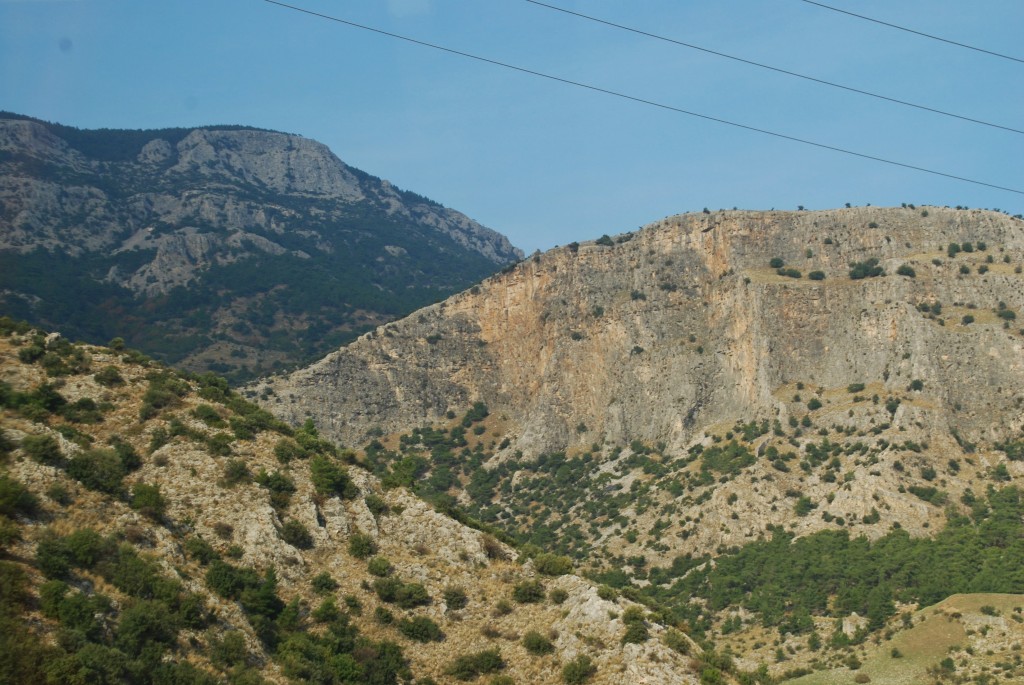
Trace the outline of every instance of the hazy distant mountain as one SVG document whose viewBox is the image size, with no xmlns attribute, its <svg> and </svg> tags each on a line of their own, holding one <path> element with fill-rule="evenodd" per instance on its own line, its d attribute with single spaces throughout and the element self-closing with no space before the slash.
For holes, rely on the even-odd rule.
<svg viewBox="0 0 1024 685">
<path fill-rule="evenodd" d="M 220 127 L 144 131 L 80 130 L 6 113 L 0 115 L 0 306 L 6 312 L 97 343 L 121 335 L 129 344 L 167 361 L 195 370 L 211 369 L 235 379 L 315 358 L 363 331 L 466 288 L 522 255 L 506 238 L 459 213 L 344 164 L 322 144 L 297 136 L 243 127 Z"/>
</svg>

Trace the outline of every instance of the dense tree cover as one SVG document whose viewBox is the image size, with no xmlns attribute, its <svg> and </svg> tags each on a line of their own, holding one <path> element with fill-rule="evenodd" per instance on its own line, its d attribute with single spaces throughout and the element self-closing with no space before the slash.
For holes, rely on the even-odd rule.
<svg viewBox="0 0 1024 685">
<path fill-rule="evenodd" d="M 640 591 L 655 602 L 705 627 L 712 614 L 741 606 L 757 613 L 765 625 L 778 627 L 785 632 L 803 632 L 811 629 L 810 616 L 846 615 L 854 611 L 869 618 L 871 630 L 879 627 L 894 614 L 896 601 L 930 605 L 956 593 L 989 592 L 1024 593 L 1024 498 L 1018 489 L 989 490 L 986 502 L 974 500 L 970 518 L 951 513 L 947 527 L 933 538 L 914 538 L 899 528 L 873 542 L 863 537 L 851 538 L 847 531 L 824 531 L 794 540 L 792 534 L 776 528 L 771 539 L 750 544 L 717 558 L 714 565 L 698 568 L 670 584 L 654 584 Z M 706 601 L 706 608 L 688 601 L 691 596 Z"/>
<path fill-rule="evenodd" d="M 1 652 L 0 679 L 9 682 L 113 683 L 218 682 L 211 675 L 185 663 L 178 652 L 177 637 L 180 629 L 201 629 L 208 624 L 208 613 L 199 597 L 184 590 L 182 584 L 165 576 L 157 564 L 139 555 L 132 546 L 101 535 L 90 529 L 81 529 L 63 537 L 52 533 L 41 538 L 36 549 L 36 565 L 50 580 L 38 588 L 42 613 L 60 624 L 58 645 L 45 648 L 31 644 L 31 631 L 23 624 L 14 605 L 20 592 L 16 586 L 10 600 L 4 587 L 4 618 L 10 630 L 0 630 Z M 68 584 L 83 569 L 98 575 L 128 598 L 115 604 L 111 599 L 92 590 L 92 584 Z M 0 575 L 15 579 L 24 573 L 12 564 L 3 564 Z M 2 677 L 24 668 L 16 679 Z M 17 644 L 19 653 L 9 650 Z"/>
<path fill-rule="evenodd" d="M 221 682 L 220 678 L 186 663 L 177 637 L 182 629 L 202 629 L 209 625 L 209 615 L 200 596 L 186 592 L 180 582 L 166 577 L 157 563 L 140 556 L 132 546 L 82 528 L 66 536 L 46 534 L 37 545 L 36 564 L 50 580 L 39 588 L 42 613 L 60 623 L 61 631 L 57 648 L 44 648 L 32 643 L 27 627 L 20 624 L 25 594 L 24 572 L 12 564 L 0 561 L 0 581 L 4 600 L 0 604 L 0 624 L 11 628 L 0 632 L 0 679 L 15 673 L 3 682 L 121 683 Z M 345 613 L 317 611 L 313 617 L 325 624 L 323 629 L 310 633 L 297 600 L 287 604 L 278 595 L 276 574 L 272 566 L 261 573 L 251 568 L 232 565 L 218 558 L 212 548 L 199 542 L 185 545 L 191 555 L 206 563 L 205 583 L 216 595 L 239 602 L 255 632 L 289 678 L 299 682 L 396 684 L 400 675 L 408 678 L 408 669 L 400 648 L 391 642 L 376 642 L 362 638 Z M 221 639 L 210 639 L 210 657 L 213 664 L 231 673 L 233 682 L 262 683 L 257 673 L 250 670 L 245 644 L 230 632 Z M 130 599 L 116 603 L 75 580 L 80 569 L 97 574 Z M 442 639 L 432 622 L 414 619 L 400 627 L 414 639 Z"/>
</svg>

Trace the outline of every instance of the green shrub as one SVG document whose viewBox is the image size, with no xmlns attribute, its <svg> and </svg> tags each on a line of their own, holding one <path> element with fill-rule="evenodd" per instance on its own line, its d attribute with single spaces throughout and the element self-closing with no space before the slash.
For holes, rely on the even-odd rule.
<svg viewBox="0 0 1024 685">
<path fill-rule="evenodd" d="M 865 388 L 865 384 L 861 383 L 852 383 L 847 386 L 847 392 L 852 394 L 862 392 Z"/>
<path fill-rule="evenodd" d="M 769 262 L 769 266 L 774 269 L 778 269 L 784 267 L 785 262 L 782 258 L 778 257 L 772 257 Z"/>
<path fill-rule="evenodd" d="M 224 633 L 223 638 L 212 638 L 209 642 L 209 654 L 211 663 L 217 667 L 226 670 L 245 663 L 248 655 L 244 633 L 235 629 Z"/>
<path fill-rule="evenodd" d="M 465 608 L 468 603 L 468 596 L 463 588 L 454 586 L 449 586 L 444 589 L 443 594 L 446 606 L 450 610 L 459 610 Z"/>
<path fill-rule="evenodd" d="M 344 468 L 327 457 L 320 455 L 316 455 L 310 461 L 310 472 L 312 481 L 318 493 L 325 496 L 331 496 L 336 495 L 344 499 L 352 499 L 359 494 L 358 489 L 351 480 Z"/>
<path fill-rule="evenodd" d="M 884 276 L 884 269 L 880 266 L 878 258 L 872 258 L 862 262 L 856 262 L 852 264 L 849 273 L 849 277 L 854 280 L 857 280 L 866 278 Z"/>
<path fill-rule="evenodd" d="M 533 580 L 531 581 L 524 581 L 514 586 L 512 596 L 515 601 L 522 604 L 531 603 L 539 603 L 543 601 L 546 593 L 544 587 L 540 581 Z"/>
<path fill-rule="evenodd" d="M 629 621 L 626 625 L 626 631 L 621 640 L 621 644 L 640 644 L 649 640 L 649 630 L 642 620 L 640 621 Z"/>
<path fill-rule="evenodd" d="M 318 622 L 325 623 L 330 623 L 338 619 L 342 615 L 333 597 L 326 597 L 321 603 L 318 608 L 311 613 L 311 617 Z"/>
<path fill-rule="evenodd" d="M 446 670 L 447 674 L 464 681 L 472 680 L 482 675 L 496 672 L 504 668 L 505 664 L 498 649 L 493 648 L 476 653 L 459 656 Z"/>
<path fill-rule="evenodd" d="M 200 404 L 191 411 L 192 415 L 210 427 L 223 427 L 227 424 L 215 408 L 207 404 Z"/>
<path fill-rule="evenodd" d="M 390 575 L 393 567 L 388 559 L 379 556 L 373 558 L 368 562 L 367 569 L 371 574 L 380 577 L 385 577 Z"/>
<path fill-rule="evenodd" d="M 898 267 L 896 271 L 897 275 L 906 276 L 910 278 L 915 278 L 916 274 L 915 270 L 907 264 L 903 264 Z"/>
<path fill-rule="evenodd" d="M 586 682 L 597 672 L 597 668 L 593 663 L 589 656 L 584 654 L 569 662 L 562 668 L 562 681 L 568 685 L 581 685 Z"/>
<path fill-rule="evenodd" d="M 221 482 L 224 486 L 231 487 L 238 484 L 248 482 L 252 479 L 251 474 L 245 461 L 238 459 L 227 460 L 224 469 L 223 476 Z"/>
<path fill-rule="evenodd" d="M 227 599 L 238 599 L 245 589 L 259 586 L 259 576 L 251 569 L 238 568 L 220 560 L 214 560 L 210 564 L 205 576 L 207 586 L 218 595 Z"/>
<path fill-rule="evenodd" d="M 18 351 L 18 357 L 20 361 L 26 364 L 32 364 L 43 357 L 46 353 L 45 349 L 42 345 L 34 343 L 25 347 L 24 347 Z"/>
<path fill-rule="evenodd" d="M 151 519 L 158 520 L 162 518 L 166 511 L 167 503 L 161 494 L 159 485 L 153 485 L 142 483 L 138 483 L 133 486 L 130 504 L 131 508 L 136 510 Z"/>
<path fill-rule="evenodd" d="M 811 280 L 818 281 L 825 280 L 826 276 L 824 272 L 820 270 L 815 270 L 808 273 L 808 278 Z"/>
<path fill-rule="evenodd" d="M 807 408 L 812 411 L 819 409 L 823 406 L 821 402 L 818 398 L 811 398 L 807 403 Z"/>
<path fill-rule="evenodd" d="M 961 322 L 964 326 L 968 325 L 974 322 L 975 318 L 971 315 L 963 315 Z"/>
<path fill-rule="evenodd" d="M 808 496 L 800 496 L 794 507 L 794 512 L 799 516 L 803 517 L 807 515 L 818 506 L 812 502 Z"/>
<path fill-rule="evenodd" d="M 378 495 L 374 494 L 367 494 L 364 500 L 367 507 L 375 517 L 378 517 L 389 513 L 389 507 L 384 499 Z"/>
<path fill-rule="evenodd" d="M 74 531 L 64 538 L 62 542 L 70 563 L 79 568 L 91 569 L 102 560 L 116 555 L 116 543 L 111 539 L 104 537 L 91 528 L 82 528 Z"/>
<path fill-rule="evenodd" d="M 354 532 L 349 538 L 348 547 L 348 553 L 352 556 L 358 559 L 365 559 L 369 557 L 377 551 L 377 546 L 373 538 L 366 534 L 358 532 Z"/>
<path fill-rule="evenodd" d="M 554 652 L 554 644 L 547 638 L 536 631 L 529 631 L 524 636 L 522 640 L 524 646 L 529 653 L 538 656 L 546 655 Z"/>
<path fill-rule="evenodd" d="M 26 455 L 36 462 L 52 466 L 59 466 L 65 461 L 56 437 L 49 434 L 26 435 L 22 440 L 21 447 Z"/>
<path fill-rule="evenodd" d="M 295 519 L 290 519 L 284 523 L 279 531 L 280 538 L 287 543 L 299 549 L 309 549 L 313 547 L 314 543 L 312 536 L 304 524 Z"/>
<path fill-rule="evenodd" d="M 565 590 L 560 588 L 556 588 L 551 590 L 549 594 L 549 598 L 553 604 L 559 605 L 565 602 L 568 597 L 568 592 Z"/>
<path fill-rule="evenodd" d="M 71 554 L 64 540 L 51 532 L 47 531 L 37 543 L 36 548 L 35 562 L 38 569 L 48 578 L 57 579 L 67 576 L 72 566 Z"/>
<path fill-rule="evenodd" d="M 261 469 L 254 479 L 256 483 L 268 489 L 271 493 L 271 504 L 277 509 L 282 509 L 286 507 L 290 500 L 291 493 L 295 492 L 296 487 L 293 481 L 286 474 L 276 471 L 268 474 L 265 470 Z"/>
<path fill-rule="evenodd" d="M 417 583 L 405 583 L 397 578 L 392 576 L 384 578 L 379 578 L 374 581 L 372 586 L 379 598 L 383 601 L 395 604 L 401 608 L 408 609 L 423 605 L 429 604 L 431 600 L 424 586 Z"/>
<path fill-rule="evenodd" d="M 595 242 L 595 244 L 605 246 L 614 246 L 614 242 L 606 233 L 599 238 Z"/>
<path fill-rule="evenodd" d="M 97 448 L 86 451 L 71 458 L 68 464 L 67 471 L 69 475 L 79 481 L 87 488 L 113 495 L 119 495 L 123 488 L 122 481 L 126 474 L 126 470 L 120 458 L 114 450 Z"/>
<path fill-rule="evenodd" d="M 701 451 L 701 472 L 715 471 L 724 475 L 734 475 L 738 473 L 744 468 L 754 463 L 756 459 L 747 446 L 737 443 L 734 439 L 725 445 L 713 445 Z"/>
<path fill-rule="evenodd" d="M 340 586 L 332 577 L 329 573 L 325 571 L 319 574 L 312 579 L 311 584 L 314 591 L 319 594 L 325 594 L 334 591 Z"/>
<path fill-rule="evenodd" d="M 113 387 L 125 384 L 124 380 L 116 367 L 108 365 L 94 374 L 93 379 L 99 384 L 106 387 Z"/>
<path fill-rule="evenodd" d="M 0 515 L 13 518 L 19 515 L 32 516 L 37 513 L 39 504 L 37 497 L 19 481 L 5 474 L 0 474 Z"/>
<path fill-rule="evenodd" d="M 274 448 L 274 453 L 279 462 L 286 464 L 295 459 L 304 459 L 308 457 L 309 453 L 295 441 L 289 438 L 281 438 L 276 444 Z"/>
<path fill-rule="evenodd" d="M 676 652 L 685 655 L 689 655 L 691 648 L 690 643 L 680 631 L 673 628 L 669 628 L 664 632 L 663 641 L 666 646 Z"/>
<path fill-rule="evenodd" d="M 145 421 L 156 416 L 162 410 L 178 404 L 181 398 L 188 394 L 189 388 L 186 382 L 174 376 L 168 372 L 154 374 L 149 377 L 149 385 L 143 397 L 143 402 L 139 412 L 140 420 Z"/>
<path fill-rule="evenodd" d="M 55 503 L 65 506 L 73 502 L 73 498 L 70 491 L 64 483 L 58 481 L 53 483 L 47 488 L 46 495 Z"/>
<path fill-rule="evenodd" d="M 142 459 L 133 446 L 128 443 L 123 441 L 120 437 L 115 435 L 110 440 L 111 446 L 118 457 L 126 473 L 134 471 L 142 466 Z"/>
<path fill-rule="evenodd" d="M 557 555 L 549 553 L 543 553 L 538 555 L 534 559 L 534 566 L 537 571 L 542 574 L 552 576 L 559 576 L 572 573 L 573 569 L 573 564 L 569 557 Z"/>
<path fill-rule="evenodd" d="M 184 547 L 187 554 L 204 566 L 215 560 L 219 559 L 219 555 L 211 545 L 200 537 L 190 537 L 185 543 Z"/>
<path fill-rule="evenodd" d="M 788 277 L 796 279 L 800 279 L 802 275 L 800 271 L 794 268 L 789 268 L 786 267 L 777 269 L 776 273 L 781 276 Z"/>
<path fill-rule="evenodd" d="M 416 616 L 410 619 L 406 618 L 401 618 L 398 622 L 396 627 L 403 635 L 415 641 L 425 643 L 433 641 L 440 641 L 444 639 L 444 635 L 437 624 L 429 618 L 422 616 Z"/>
</svg>

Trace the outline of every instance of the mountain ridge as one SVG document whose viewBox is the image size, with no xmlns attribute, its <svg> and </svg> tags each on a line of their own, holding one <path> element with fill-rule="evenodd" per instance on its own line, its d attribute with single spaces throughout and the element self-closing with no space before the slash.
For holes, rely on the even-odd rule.
<svg viewBox="0 0 1024 685">
<path fill-rule="evenodd" d="M 62 328 L 69 334 L 103 343 L 116 335 L 161 358 L 194 369 L 215 371 L 237 379 L 319 354 L 361 331 L 464 288 L 522 255 L 506 238 L 455 211 L 343 163 L 322 144 L 306 138 L 245 127 L 143 131 L 85 131 L 10 115 L 0 118 L 0 246 L 2 302 L 9 314 Z"/>
</svg>

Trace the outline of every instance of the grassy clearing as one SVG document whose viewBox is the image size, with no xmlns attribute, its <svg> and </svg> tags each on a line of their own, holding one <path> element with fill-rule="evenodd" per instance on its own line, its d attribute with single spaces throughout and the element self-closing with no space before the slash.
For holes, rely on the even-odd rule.
<svg viewBox="0 0 1024 685">
<path fill-rule="evenodd" d="M 1010 661 L 1013 643 L 1019 644 L 1024 637 L 1024 624 L 1011 620 L 1015 608 L 1024 606 L 1024 595 L 986 594 L 957 594 L 937 604 L 918 611 L 913 616 L 913 627 L 896 633 L 891 639 L 868 645 L 862 667 L 855 671 L 844 667 L 819 672 L 785 682 L 792 685 L 845 685 L 854 683 L 859 673 L 868 676 L 873 685 L 911 685 L 930 681 L 928 670 L 937 666 L 946 656 L 952 656 L 959 665 L 965 662 L 971 671 L 1000 662 Z M 993 607 L 999 615 L 992 616 L 982 612 L 982 607 Z M 893 658 L 893 649 L 903 656 Z M 975 654 L 964 652 L 970 646 Z"/>
</svg>

